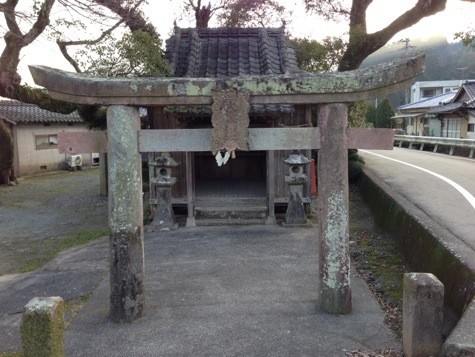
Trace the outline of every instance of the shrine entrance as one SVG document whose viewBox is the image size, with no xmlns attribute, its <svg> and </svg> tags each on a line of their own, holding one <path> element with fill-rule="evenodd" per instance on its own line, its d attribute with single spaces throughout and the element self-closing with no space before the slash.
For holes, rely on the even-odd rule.
<svg viewBox="0 0 475 357">
<path fill-rule="evenodd" d="M 142 176 L 141 153 L 154 153 L 178 152 L 185 153 L 187 168 L 191 168 L 192 154 L 199 152 L 217 152 L 230 153 L 290 150 L 318 150 L 318 180 L 319 184 L 318 223 L 315 233 L 319 248 L 319 268 L 318 301 L 322 310 L 335 314 L 350 314 L 352 306 L 349 263 L 348 148 L 392 150 L 394 138 L 392 129 L 361 129 L 348 127 L 348 102 L 384 96 L 409 86 L 412 79 L 423 72 L 424 56 L 417 56 L 358 70 L 340 73 L 313 74 L 305 73 L 234 78 L 94 78 L 39 66 L 30 66 L 35 83 L 48 89 L 53 98 L 81 104 L 107 105 L 107 135 L 100 132 L 78 133 L 60 135 L 58 145 L 63 152 L 108 152 L 110 252 L 110 318 L 116 322 L 130 322 L 144 314 L 145 289 Z M 212 105 L 213 117 L 213 129 L 182 129 L 140 130 L 139 106 L 149 105 L 169 106 L 174 105 Z M 248 104 L 276 104 L 317 105 L 317 127 L 249 128 Z M 276 223 L 274 214 L 276 175 L 267 174 L 268 223 Z M 176 165 L 164 155 L 160 162 L 155 162 L 155 167 L 169 165 L 159 170 L 163 184 L 173 184 L 170 168 Z M 302 179 L 300 165 L 290 160 L 289 175 L 284 179 L 291 184 Z M 274 155 L 267 155 L 267 167 L 271 169 L 279 165 Z M 194 202 L 189 199 L 187 203 L 191 215 Z M 302 202 L 295 190 L 291 191 L 292 197 Z M 192 182 L 187 180 L 187 190 L 192 193 Z M 234 96 L 238 102 L 229 99 Z"/>
<path fill-rule="evenodd" d="M 246 201 L 253 199 L 257 201 L 261 201 L 265 206 L 267 189 L 266 184 L 266 151 L 250 151 L 248 152 L 239 152 L 235 159 L 231 159 L 224 165 L 218 166 L 215 157 L 211 152 L 199 152 L 194 154 L 195 190 L 195 196 L 198 204 L 208 200 L 211 202 L 223 199 L 231 203 L 239 204 L 242 198 Z"/>
</svg>

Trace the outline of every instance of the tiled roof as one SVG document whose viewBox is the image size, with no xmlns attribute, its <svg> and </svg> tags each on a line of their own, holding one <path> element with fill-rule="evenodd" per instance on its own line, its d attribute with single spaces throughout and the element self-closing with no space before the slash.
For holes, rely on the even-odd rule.
<svg viewBox="0 0 475 357">
<path fill-rule="evenodd" d="M 167 42 L 166 51 L 166 56 L 172 67 L 174 77 L 231 77 L 299 72 L 294 51 L 285 35 L 285 28 L 209 28 L 201 29 L 191 28 L 185 29 L 175 28 L 175 32 Z"/>
<path fill-rule="evenodd" d="M 458 110 L 466 108 L 466 103 L 464 102 L 456 102 L 454 103 L 450 103 L 431 108 L 431 109 L 427 111 L 427 114 L 433 114 L 452 113 L 458 111 Z"/>
<path fill-rule="evenodd" d="M 0 118 L 16 124 L 21 123 L 83 123 L 84 121 L 76 111 L 67 115 L 48 111 L 40 108 L 37 105 L 15 101 L 2 100 L 0 103 Z"/>
<path fill-rule="evenodd" d="M 285 34 L 285 28 L 205 28 L 201 29 L 191 28 L 183 29 L 176 27 L 175 32 L 166 43 L 166 56 L 172 67 L 172 77 L 201 77 L 216 78 L 293 73 L 301 72 L 298 67 L 294 50 Z M 275 112 L 290 113 L 294 111 L 293 105 L 252 105 L 250 109 L 250 115 L 262 115 Z"/>
<path fill-rule="evenodd" d="M 434 96 L 417 102 L 411 103 L 398 107 L 398 110 L 406 110 L 421 109 L 425 109 L 434 107 L 438 106 L 442 103 L 443 104 L 450 102 L 454 97 L 456 93 L 451 91 L 450 93 L 446 93 Z"/>
<path fill-rule="evenodd" d="M 469 81 L 464 84 L 463 87 L 469 95 L 471 99 L 471 101 L 475 100 L 475 81 Z"/>
</svg>

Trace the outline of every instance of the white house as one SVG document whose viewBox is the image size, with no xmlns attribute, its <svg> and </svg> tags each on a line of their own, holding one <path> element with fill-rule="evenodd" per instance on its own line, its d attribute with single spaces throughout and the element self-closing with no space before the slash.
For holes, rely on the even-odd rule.
<svg viewBox="0 0 475 357">
<path fill-rule="evenodd" d="M 418 102 L 422 100 L 443 94 L 452 92 L 456 92 L 467 80 L 440 80 L 438 81 L 420 81 L 415 83 L 411 87 L 411 103 Z"/>
<path fill-rule="evenodd" d="M 441 122 L 436 115 L 428 115 L 427 112 L 431 109 L 445 103 L 449 103 L 454 97 L 456 93 L 454 92 L 450 92 L 445 94 L 441 94 L 430 98 L 421 100 L 414 103 L 404 105 L 397 108 L 397 115 L 392 118 L 398 119 L 400 118 L 404 120 L 404 124 L 403 127 L 407 135 L 430 136 L 438 137 L 442 136 L 442 126 Z"/>
<path fill-rule="evenodd" d="M 6 123 L 12 133 L 14 144 L 14 167 L 16 176 L 18 177 L 39 172 L 59 170 L 65 168 L 65 155 L 58 152 L 58 146 L 57 135 L 59 132 L 82 131 L 90 131 L 89 127 L 84 121 L 76 112 L 66 115 L 47 111 L 39 108 L 38 106 L 17 101 L 4 100 L 0 102 L 0 119 Z M 83 160 L 83 165 L 90 165 L 92 160 L 90 154 L 82 156 Z"/>
<path fill-rule="evenodd" d="M 468 81 L 461 86 L 461 87 L 450 102 L 430 109 L 427 113 L 429 115 L 436 115 L 441 120 L 443 129 L 442 136 L 449 137 L 455 137 L 475 139 L 475 81 Z"/>
<path fill-rule="evenodd" d="M 457 138 L 468 138 L 475 139 L 475 81 L 467 81 L 455 92 L 449 92 L 398 107 L 398 114 L 393 118 L 403 118 L 405 121 L 405 130 L 408 135 L 431 136 Z"/>
</svg>

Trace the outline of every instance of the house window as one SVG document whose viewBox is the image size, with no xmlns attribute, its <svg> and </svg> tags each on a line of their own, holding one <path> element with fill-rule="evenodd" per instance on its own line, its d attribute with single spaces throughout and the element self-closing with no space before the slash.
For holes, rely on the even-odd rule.
<svg viewBox="0 0 475 357">
<path fill-rule="evenodd" d="M 475 132 L 475 124 L 471 123 L 473 124 L 468 124 L 468 132 Z"/>
<path fill-rule="evenodd" d="M 423 89 L 422 92 L 422 96 L 423 98 L 427 98 L 432 97 L 436 95 L 436 89 L 434 88 L 430 89 Z"/>
<path fill-rule="evenodd" d="M 35 142 L 36 150 L 41 150 L 46 149 L 57 148 L 58 146 L 58 141 L 56 133 L 51 135 L 35 135 Z"/>
<path fill-rule="evenodd" d="M 451 138 L 460 138 L 461 119 L 456 118 L 458 119 L 447 119 L 446 125 L 446 129 L 444 129 L 444 136 Z"/>
</svg>

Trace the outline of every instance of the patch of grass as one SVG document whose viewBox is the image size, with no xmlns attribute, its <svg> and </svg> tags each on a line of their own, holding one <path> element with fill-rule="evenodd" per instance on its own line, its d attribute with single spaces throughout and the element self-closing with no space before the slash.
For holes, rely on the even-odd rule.
<svg viewBox="0 0 475 357">
<path fill-rule="evenodd" d="M 17 353 L 0 353 L 0 357 L 23 357 L 23 353 L 19 352 Z"/>
<path fill-rule="evenodd" d="M 397 242 L 390 235 L 377 226 L 368 207 L 364 202 L 363 197 L 355 186 L 350 185 L 350 215 L 351 219 L 350 228 L 350 249 L 352 261 L 356 269 L 370 288 L 385 312 L 385 320 L 388 325 L 400 338 L 402 335 L 402 316 L 403 278 L 405 271 L 403 252 Z"/>
<path fill-rule="evenodd" d="M 20 269 L 21 273 L 29 272 L 37 269 L 41 267 L 59 253 L 64 250 L 85 244 L 108 234 L 108 230 L 100 230 L 98 231 L 85 231 L 72 236 L 68 236 L 54 237 L 33 243 L 30 247 L 31 253 L 28 258 L 28 261 L 25 262 Z"/>
<path fill-rule="evenodd" d="M 92 293 L 91 293 L 84 295 L 76 299 L 66 301 L 65 304 L 65 325 L 66 329 L 70 325 L 74 318 L 77 314 L 84 306 L 87 301 L 92 297 Z"/>
</svg>

